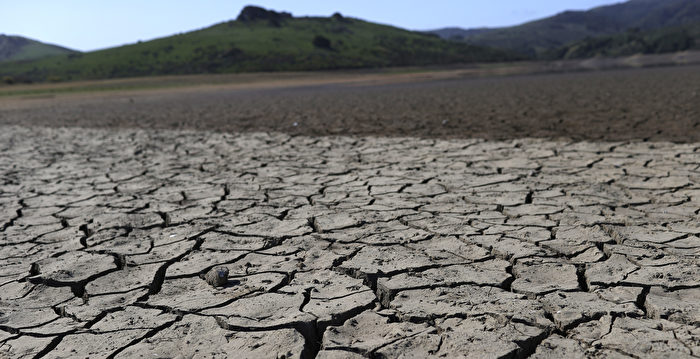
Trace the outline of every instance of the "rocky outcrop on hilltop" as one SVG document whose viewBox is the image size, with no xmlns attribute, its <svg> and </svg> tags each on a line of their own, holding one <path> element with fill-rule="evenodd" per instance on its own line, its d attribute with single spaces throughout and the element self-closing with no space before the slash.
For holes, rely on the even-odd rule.
<svg viewBox="0 0 700 359">
<path fill-rule="evenodd" d="M 277 12 L 272 10 L 268 10 L 260 7 L 254 6 L 246 6 L 241 12 L 237 18 L 237 21 L 249 22 L 256 21 L 265 20 L 273 22 L 278 22 L 285 19 L 291 19 L 293 14 L 286 12 Z"/>
</svg>

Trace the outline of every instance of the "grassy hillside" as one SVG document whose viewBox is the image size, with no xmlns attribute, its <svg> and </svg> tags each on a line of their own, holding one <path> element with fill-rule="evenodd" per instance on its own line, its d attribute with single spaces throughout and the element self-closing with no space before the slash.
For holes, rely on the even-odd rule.
<svg viewBox="0 0 700 359">
<path fill-rule="evenodd" d="M 461 43 L 448 42 L 434 36 L 344 17 L 339 14 L 329 18 L 293 18 L 289 15 L 256 9 L 255 11 L 243 12 L 237 21 L 230 21 L 188 33 L 95 52 L 54 57 L 35 61 L 10 63 L 0 66 L 0 76 L 28 79 L 33 81 L 89 79 L 176 74 L 314 70 L 438 64 L 510 60 L 516 58 L 504 52 Z"/>
<path fill-rule="evenodd" d="M 464 29 L 457 27 L 450 27 L 429 31 L 425 32 L 437 35 L 443 39 L 459 41 L 464 40 L 471 37 L 489 32 L 495 29 L 493 28 L 484 28 Z"/>
<path fill-rule="evenodd" d="M 58 46 L 48 44 L 18 36 L 12 36 L 0 35 L 0 62 L 11 61 L 33 60 L 51 56 L 74 53 L 75 51 Z"/>
<path fill-rule="evenodd" d="M 685 25 L 700 22 L 700 0 L 631 0 L 623 3 L 595 8 L 588 11 L 567 11 L 554 16 L 512 27 L 492 29 L 485 32 L 465 32 L 461 33 L 464 39 L 468 43 L 510 50 L 533 57 L 538 57 L 549 53 L 553 50 L 565 45 L 582 39 L 619 34 L 633 28 L 645 31 L 664 27 Z"/>
<path fill-rule="evenodd" d="M 700 50 L 700 23 L 696 24 L 670 27 L 655 30 L 641 31 L 637 29 L 632 29 L 620 34 L 586 39 L 569 44 L 551 52 L 547 56 L 553 59 L 575 59 L 595 57 L 599 56 L 610 57 L 628 56 L 638 54 L 656 54 L 692 50 Z"/>
</svg>

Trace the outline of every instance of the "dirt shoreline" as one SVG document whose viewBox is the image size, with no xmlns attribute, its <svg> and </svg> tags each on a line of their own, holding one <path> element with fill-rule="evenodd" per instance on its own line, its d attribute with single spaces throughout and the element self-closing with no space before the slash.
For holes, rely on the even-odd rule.
<svg viewBox="0 0 700 359">
<path fill-rule="evenodd" d="M 294 135 L 406 136 L 428 138 L 479 138 L 501 140 L 528 137 L 534 138 L 609 141 L 643 140 L 687 143 L 700 142 L 700 65 L 555 74 L 521 75 L 477 78 L 460 76 L 458 72 L 433 75 L 409 74 L 392 78 L 382 77 L 323 83 L 323 79 L 297 84 L 283 81 L 262 86 L 198 86 L 186 88 L 100 93 L 96 94 L 44 96 L 40 98 L 5 98 L 0 100 L 0 124 L 110 128 L 192 129 L 232 132 L 282 132 Z"/>
</svg>

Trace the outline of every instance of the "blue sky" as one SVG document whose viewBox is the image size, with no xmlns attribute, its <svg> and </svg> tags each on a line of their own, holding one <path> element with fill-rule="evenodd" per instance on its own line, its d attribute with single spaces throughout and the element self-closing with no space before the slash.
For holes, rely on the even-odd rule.
<svg viewBox="0 0 700 359">
<path fill-rule="evenodd" d="M 201 0 L 197 1 L 161 0 L 34 0 L 28 1 L 0 0 L 0 10 L 3 15 L 0 24 L 0 33 L 19 35 L 84 51 L 110 47 L 185 32 L 235 18 L 244 5 L 253 4 L 272 9 L 292 12 L 295 16 L 312 15 L 327 16 L 337 11 L 346 15 L 415 30 L 422 30 L 453 26 L 468 28 L 490 26 L 508 26 L 551 15 L 566 10 L 581 10 L 622 1 L 618 0 L 416 0 L 389 1 L 385 0 L 337 0 L 333 1 L 305 0 L 288 1 L 276 0 L 241 1 L 229 0 Z"/>
</svg>

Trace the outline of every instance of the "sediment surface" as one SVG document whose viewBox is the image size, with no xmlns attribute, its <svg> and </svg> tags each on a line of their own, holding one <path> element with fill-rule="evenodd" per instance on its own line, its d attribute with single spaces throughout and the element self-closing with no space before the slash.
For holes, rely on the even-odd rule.
<svg viewBox="0 0 700 359">
<path fill-rule="evenodd" d="M 56 126 L 163 129 L 190 129 L 238 132 L 281 132 L 297 135 L 325 135 L 388 136 L 432 138 L 480 138 L 498 140 L 529 138 L 567 139 L 597 141 L 621 141 L 640 140 L 700 143 L 700 65 L 592 72 L 476 78 L 435 78 L 439 73 L 432 76 L 416 74 L 407 81 L 403 76 L 379 76 L 373 81 L 311 85 L 259 87 L 200 87 L 115 93 L 107 91 L 95 94 L 44 94 L 37 96 L 0 96 L 0 124 Z"/>
<path fill-rule="evenodd" d="M 682 145 L 666 142 L 521 139 L 510 140 L 292 136 L 274 132 L 222 133 L 218 131 L 61 128 L 0 126 L 0 357 L 18 358 L 47 357 L 222 357 L 323 358 L 430 357 L 690 357 L 700 357 L 700 147 L 687 132 Z"/>
</svg>

